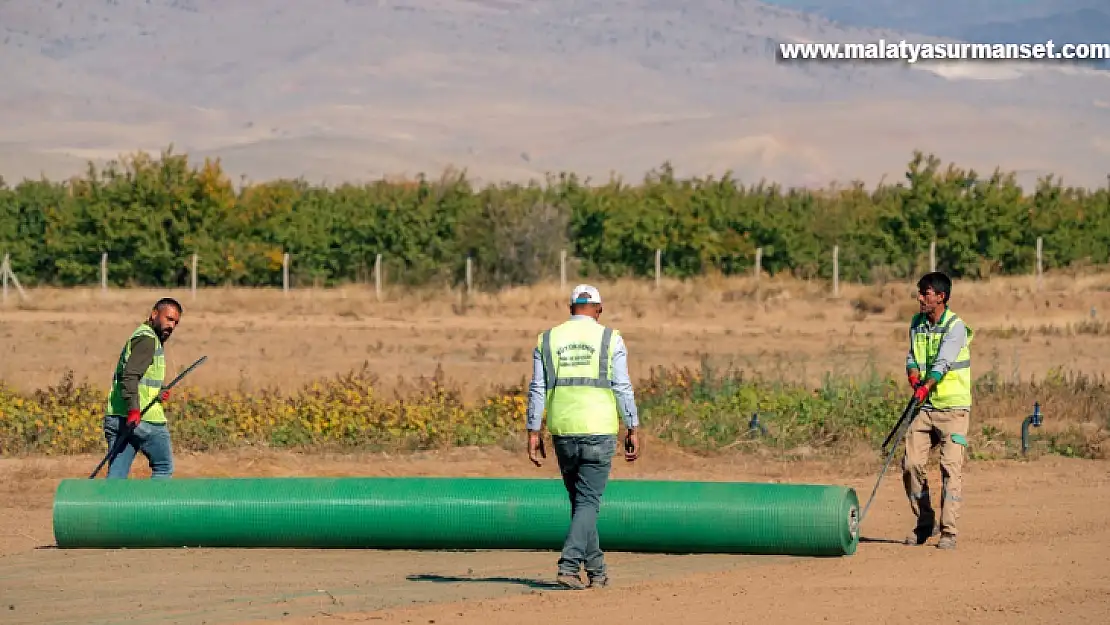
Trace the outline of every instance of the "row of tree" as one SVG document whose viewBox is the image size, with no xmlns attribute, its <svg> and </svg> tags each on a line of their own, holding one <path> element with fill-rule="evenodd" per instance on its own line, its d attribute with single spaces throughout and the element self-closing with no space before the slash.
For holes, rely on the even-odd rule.
<svg viewBox="0 0 1110 625">
<path fill-rule="evenodd" d="M 98 171 L 91 163 L 85 176 L 62 181 L 26 180 L 12 187 L 0 181 L 0 253 L 10 253 L 14 269 L 27 284 L 77 285 L 97 282 L 102 253 L 109 253 L 109 281 L 118 285 L 186 285 L 192 253 L 199 254 L 199 284 L 281 285 L 283 253 L 292 254 L 294 281 L 323 284 L 370 279 L 377 254 L 382 254 L 388 282 L 408 284 L 456 283 L 464 278 L 465 257 L 473 258 L 475 285 L 491 289 L 558 276 L 561 250 L 568 250 L 570 276 L 652 276 L 655 250 L 662 249 L 664 274 L 681 278 L 716 270 L 728 274 L 751 271 L 757 246 L 762 248 L 762 268 L 769 273 L 790 272 L 802 278 L 832 277 L 832 248 L 838 244 L 841 279 L 911 276 L 928 267 L 930 242 L 936 240 L 937 267 L 961 278 L 1033 271 L 1036 238 L 1043 237 L 1045 267 L 1106 263 L 1110 254 L 1110 195 L 1107 190 L 1066 187 L 1048 176 L 1030 193 L 1023 192 L 1012 175 L 997 171 L 987 176 L 941 163 L 935 156 L 914 152 L 903 181 L 867 190 L 862 184 L 822 190 L 787 189 L 772 183 L 743 184 L 730 177 L 678 179 L 667 164 L 632 185 L 616 179 L 598 186 L 569 173 L 548 177 L 545 183 L 473 186 L 463 174 L 450 172 L 439 178 L 324 187 L 297 180 L 278 180 L 236 188 L 216 161 L 194 166 L 170 149 L 155 159 L 140 153 Z"/>
</svg>

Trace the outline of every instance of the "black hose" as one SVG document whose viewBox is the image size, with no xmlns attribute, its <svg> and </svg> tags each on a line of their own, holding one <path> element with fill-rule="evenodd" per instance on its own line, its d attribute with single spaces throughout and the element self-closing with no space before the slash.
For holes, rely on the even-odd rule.
<svg viewBox="0 0 1110 625">
<path fill-rule="evenodd" d="M 886 438 L 882 446 L 883 451 L 886 452 L 886 447 L 893 439 L 893 444 L 875 483 L 873 490 L 858 520 L 861 526 L 876 495 L 882 479 L 898 449 L 899 444 L 908 432 L 920 406 L 916 398 L 912 396 L 895 426 Z"/>
</svg>

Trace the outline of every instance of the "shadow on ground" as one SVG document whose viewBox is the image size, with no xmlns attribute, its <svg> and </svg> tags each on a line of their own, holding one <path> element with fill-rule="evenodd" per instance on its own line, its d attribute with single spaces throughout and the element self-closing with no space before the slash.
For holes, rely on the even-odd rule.
<svg viewBox="0 0 1110 625">
<path fill-rule="evenodd" d="M 889 544 L 902 545 L 904 541 L 886 538 L 881 538 L 861 537 L 859 540 L 860 543 L 870 543 Z"/>
<path fill-rule="evenodd" d="M 554 582 L 528 578 L 516 577 L 463 577 L 426 574 L 406 576 L 409 581 L 423 581 L 441 583 L 482 583 L 515 584 L 537 589 L 563 589 L 563 587 Z"/>
</svg>

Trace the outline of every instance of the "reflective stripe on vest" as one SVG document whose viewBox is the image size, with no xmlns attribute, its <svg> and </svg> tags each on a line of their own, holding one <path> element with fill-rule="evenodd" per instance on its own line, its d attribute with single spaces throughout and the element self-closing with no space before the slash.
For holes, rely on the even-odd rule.
<svg viewBox="0 0 1110 625">
<path fill-rule="evenodd" d="M 619 416 L 615 398 L 611 389 L 612 347 L 619 333 L 592 320 L 578 320 L 572 319 L 541 334 L 537 342 L 543 362 L 548 428 L 553 435 L 592 434 L 616 434 L 619 429 Z"/>
<path fill-rule="evenodd" d="M 140 409 L 144 408 L 160 394 L 165 376 L 165 353 L 161 340 L 149 325 L 142 323 L 129 337 L 120 353 L 113 376 L 111 388 L 107 402 L 107 411 L 109 415 L 126 416 L 129 406 L 122 393 L 122 374 L 131 355 L 131 343 L 136 337 L 143 336 L 154 338 L 156 347 L 153 360 L 144 373 L 138 384 L 138 390 Z M 155 402 L 143 416 L 143 420 L 152 423 L 165 423 L 166 419 L 161 402 Z"/>
<path fill-rule="evenodd" d="M 972 406 L 972 380 L 970 346 L 974 335 L 972 330 L 964 321 L 967 335 L 966 341 L 955 360 L 929 396 L 927 403 L 937 409 L 968 407 Z M 916 314 L 911 322 L 910 333 L 914 358 L 923 377 L 930 372 L 939 352 L 940 343 L 955 321 L 962 320 L 954 313 L 946 309 L 936 326 L 930 327 L 924 314 Z"/>
</svg>

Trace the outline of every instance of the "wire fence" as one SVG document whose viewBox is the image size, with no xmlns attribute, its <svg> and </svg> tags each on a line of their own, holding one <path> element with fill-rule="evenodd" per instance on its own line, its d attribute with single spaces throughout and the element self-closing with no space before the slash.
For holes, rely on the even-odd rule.
<svg viewBox="0 0 1110 625">
<path fill-rule="evenodd" d="M 30 296 L 18 278 L 18 272 L 12 267 L 10 255 L 5 252 L 0 269 L 3 285 L 3 302 L 8 303 L 10 295 L 16 295 L 22 300 L 28 300 Z M 382 302 L 388 278 L 383 255 L 377 254 L 371 271 L 366 283 L 373 282 L 376 298 Z M 845 277 L 841 270 L 841 246 L 833 246 L 830 252 L 832 270 L 830 284 L 830 292 L 833 297 L 839 297 L 841 280 Z M 281 264 L 281 290 L 286 293 L 299 287 L 292 271 L 296 258 L 290 253 L 283 253 Z M 198 266 L 200 259 L 199 254 L 192 254 L 183 262 L 188 268 L 188 286 L 192 298 L 196 298 L 198 290 Z M 1043 278 L 1043 239 L 1039 236 L 1036 241 L 1035 264 L 1031 272 L 1036 278 L 1036 284 L 1039 291 Z M 462 286 L 468 295 L 475 289 L 475 260 L 469 256 L 462 260 L 465 264 L 464 279 Z M 665 271 L 665 256 L 662 249 L 656 249 L 654 255 L 654 283 L 657 288 L 661 286 Z M 105 292 L 109 291 L 109 253 L 102 253 L 99 271 L 99 288 Z M 560 287 L 565 289 L 570 278 L 568 274 L 569 260 L 567 250 L 560 251 L 558 275 Z M 755 250 L 751 276 L 758 282 L 765 273 L 762 266 L 764 248 L 760 247 Z M 936 241 L 931 241 L 929 248 L 928 271 L 938 270 Z"/>
</svg>

